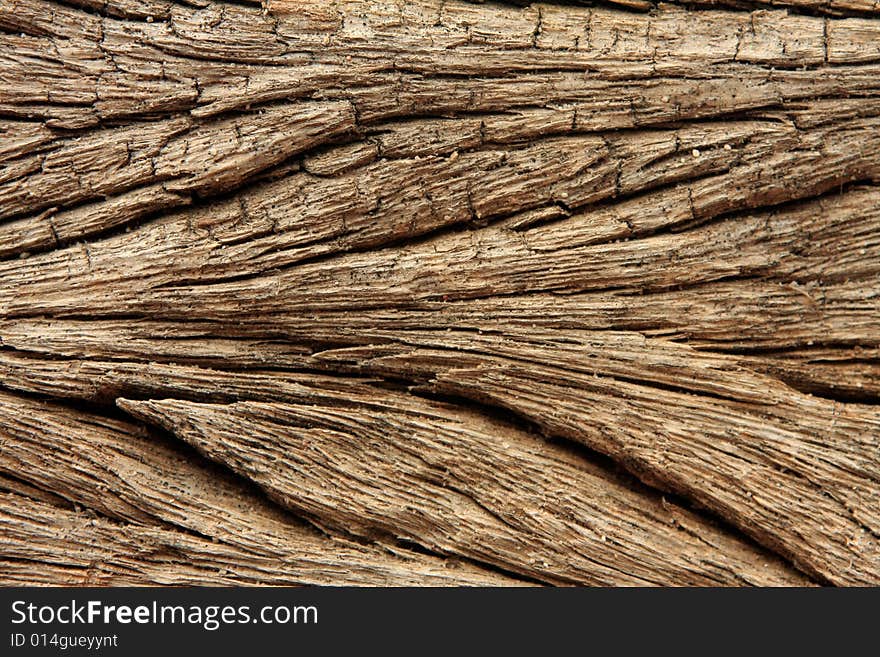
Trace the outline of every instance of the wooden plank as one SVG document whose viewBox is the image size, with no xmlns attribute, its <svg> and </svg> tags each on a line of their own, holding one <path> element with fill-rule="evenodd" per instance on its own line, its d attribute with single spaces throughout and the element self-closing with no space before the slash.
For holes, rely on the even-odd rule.
<svg viewBox="0 0 880 657">
<path fill-rule="evenodd" d="M 633 0 L 597 4 L 265 0 L 11 0 L 0 5 L 0 451 L 1 522 L 11 529 L 0 553 L 8 581 L 237 583 L 874 584 L 880 582 L 880 89 L 880 5 L 874 0 L 770 0 L 743 7 L 735 0 L 701 0 L 698 7 Z M 95 519 L 97 541 L 89 544 L 84 517 Z M 113 557 L 124 548 L 140 555 L 130 562 Z"/>
</svg>

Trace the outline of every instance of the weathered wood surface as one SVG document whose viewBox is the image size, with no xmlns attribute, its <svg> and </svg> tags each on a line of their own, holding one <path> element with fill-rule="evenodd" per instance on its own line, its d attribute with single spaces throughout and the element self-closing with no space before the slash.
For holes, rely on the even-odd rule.
<svg viewBox="0 0 880 657">
<path fill-rule="evenodd" d="M 0 393 L 0 416 L 3 422 L 0 489 L 8 491 L 2 498 L 0 543 L 4 561 L 29 560 L 73 570 L 65 583 L 248 584 L 331 584 L 341 579 L 363 585 L 463 584 L 512 585 L 517 582 L 465 563 L 444 560 L 403 549 L 364 545 L 339 537 L 328 537 L 283 513 L 249 487 L 222 470 L 194 460 L 192 456 L 133 424 Z M 53 495 L 49 502 L 33 494 L 34 489 Z"/>
<path fill-rule="evenodd" d="M 790 0 L 769 3 L 703 2 L 696 8 L 629 0 L 587 7 L 572 3 L 367 2 L 170 0 L 9 0 L 0 4 L 0 409 L 0 581 L 5 583 L 408 584 L 879 584 L 880 571 L 880 4 L 871 0 Z"/>
<path fill-rule="evenodd" d="M 339 396 L 311 405 L 251 402 L 222 405 L 176 401 L 117 402 L 136 416 L 163 425 L 214 459 L 220 460 L 261 485 L 285 505 L 361 535 L 393 534 L 441 553 L 461 555 L 550 582 L 602 584 L 799 584 L 797 578 L 690 513 L 646 493 L 630 491 L 625 483 L 598 468 L 588 469 L 576 456 L 510 426 L 459 409 L 400 394 L 343 388 Z"/>
</svg>

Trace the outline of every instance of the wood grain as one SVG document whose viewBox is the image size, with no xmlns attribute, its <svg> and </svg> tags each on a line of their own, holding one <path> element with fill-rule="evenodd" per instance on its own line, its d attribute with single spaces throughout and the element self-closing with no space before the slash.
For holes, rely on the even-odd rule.
<svg viewBox="0 0 880 657">
<path fill-rule="evenodd" d="M 7 584 L 696 585 L 877 585 L 880 575 L 880 8 L 876 0 L 706 0 L 683 4 L 628 0 L 594 3 L 308 0 L 10 0 L 0 4 L 0 582 Z"/>
</svg>

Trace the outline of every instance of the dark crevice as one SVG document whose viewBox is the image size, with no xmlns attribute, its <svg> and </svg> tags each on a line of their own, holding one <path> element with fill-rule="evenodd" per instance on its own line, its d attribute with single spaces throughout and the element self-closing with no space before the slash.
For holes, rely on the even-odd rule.
<svg viewBox="0 0 880 657">
<path fill-rule="evenodd" d="M 150 440 L 173 450 L 189 463 L 197 463 L 201 468 L 213 473 L 215 479 L 235 481 L 246 493 L 260 499 L 268 506 L 278 509 L 295 524 L 308 524 L 320 532 L 327 533 L 322 524 L 318 524 L 306 513 L 297 513 L 286 504 L 280 503 L 250 479 L 241 475 L 223 463 L 206 457 L 198 450 L 162 427 L 142 422 L 112 404 L 97 404 L 82 400 L 69 398 L 64 400 L 51 400 L 51 405 L 57 408 L 69 408 L 73 410 L 121 420 L 148 432 Z M 455 555 L 442 555 L 426 549 L 413 550 L 414 545 L 397 539 L 389 535 L 369 538 L 353 536 L 341 528 L 328 534 L 332 537 L 343 536 L 363 545 L 382 548 L 393 554 L 401 554 L 406 559 L 405 551 L 414 552 L 434 557 L 449 558 L 468 563 L 490 571 L 496 572 L 530 583 L 544 583 L 519 574 L 509 573 L 498 567 Z M 189 535 L 200 540 L 226 542 L 222 537 L 205 534 L 187 526 L 166 521 L 149 513 L 155 520 L 155 526 Z M 88 507 L 84 507 L 72 496 L 61 493 L 60 498 L 66 501 L 76 509 L 85 508 L 87 512 L 119 526 L 131 525 L 148 526 L 131 520 L 109 516 Z M 45 397 L 15 390 L 14 394 L 36 401 L 45 402 Z M 39 481 L 24 481 L 29 485 L 41 490 Z M 58 497 L 59 492 L 45 491 Z M 244 547 L 246 551 L 255 552 L 250 548 Z M 0 479 L 0 490 L 4 489 Z"/>
<path fill-rule="evenodd" d="M 822 348 L 842 350 L 856 348 L 862 348 L 869 349 L 878 347 L 880 343 L 876 339 L 856 338 L 831 340 L 820 338 L 811 338 L 807 340 L 782 344 L 776 343 L 765 345 L 759 342 L 750 344 L 732 343 L 728 340 L 722 341 L 709 341 L 698 335 L 691 338 L 690 346 L 697 350 L 724 354 L 743 355 L 772 355 L 783 353 L 788 350 L 801 350 L 811 348 Z"/>
<path fill-rule="evenodd" d="M 563 449 L 586 462 L 609 478 L 640 494 L 655 498 L 660 497 L 663 502 L 669 502 L 693 513 L 711 525 L 715 526 L 761 553 L 771 555 L 796 567 L 792 561 L 759 543 L 737 526 L 707 508 L 697 500 L 668 488 L 656 487 L 660 483 L 653 478 L 650 485 L 637 476 L 632 468 L 579 442 L 550 433 L 525 416 L 505 405 L 496 404 L 487 398 L 466 397 L 447 393 L 437 393 L 422 387 L 415 394 L 447 403 L 455 404 L 514 425 L 531 434 L 541 436 L 543 440 Z M 803 573 L 814 579 L 814 574 Z"/>
<path fill-rule="evenodd" d="M 794 15 L 841 18 L 849 17 L 877 18 L 880 13 L 880 5 L 874 10 L 860 10 L 836 7 L 828 0 L 823 5 L 813 4 L 799 4 L 793 0 L 770 0 L 763 2 L 756 0 L 670 0 L 670 4 L 678 5 L 691 11 L 727 11 L 750 12 L 765 10 L 782 10 Z M 547 0 L 546 4 L 566 6 L 613 9 L 619 11 L 637 13 L 654 13 L 661 2 L 653 0 Z M 533 0 L 462 0 L 469 3 L 501 6 L 508 5 L 524 7 L 534 4 Z"/>
<path fill-rule="evenodd" d="M 11 472 L 0 470 L 0 490 L 24 497 L 68 511 L 80 511 L 80 506 L 56 493 L 45 489 L 38 484 L 24 479 Z"/>
<path fill-rule="evenodd" d="M 862 10 L 835 7 L 830 1 L 822 5 L 801 5 L 794 2 L 783 2 L 748 0 L 707 0 L 701 1 L 673 0 L 674 3 L 693 11 L 729 11 L 750 12 L 760 10 L 785 10 L 794 15 L 841 18 L 850 17 L 877 18 L 880 13 L 880 6 L 875 10 Z M 601 8 L 637 13 L 647 13 L 655 11 L 659 2 L 655 0 L 547 0 L 547 4 L 578 7 Z M 71 7 L 92 15 L 101 15 L 113 18 L 132 20 L 145 20 L 149 14 L 142 12 L 125 11 L 107 6 L 95 9 L 90 9 L 73 0 L 51 0 L 58 4 Z M 502 10 L 507 6 L 525 7 L 535 3 L 530 0 L 462 0 L 472 4 L 484 4 Z M 212 4 L 216 6 L 230 5 L 256 11 L 260 9 L 260 1 L 238 0 L 213 0 Z M 186 7 L 186 3 L 175 0 L 174 5 Z M 167 16 L 155 15 L 153 19 L 167 19 Z"/>
<path fill-rule="evenodd" d="M 111 238 L 123 232 L 130 231 L 162 218 L 183 207 L 194 209 L 225 201 L 247 192 L 253 185 L 265 180 L 278 179 L 274 172 L 281 171 L 283 175 L 293 175 L 302 170 L 301 164 L 304 158 L 325 152 L 334 147 L 358 143 L 365 135 L 353 139 L 344 135 L 314 147 L 291 155 L 285 160 L 253 173 L 231 187 L 220 192 L 203 193 L 196 188 L 175 191 L 180 197 L 179 203 L 168 203 L 146 212 L 142 216 L 122 221 L 106 229 L 85 233 L 69 240 L 60 240 L 61 247 L 83 240 L 93 241 Z M 605 206 L 617 202 L 724 174 L 730 167 L 689 178 L 681 178 L 614 195 L 610 198 L 572 209 L 581 211 Z M 692 123 L 713 122 L 724 120 L 763 120 L 757 110 L 744 110 L 719 114 L 715 116 L 692 119 L 682 122 L 660 123 L 632 128 L 624 131 L 647 131 L 677 129 Z M 124 194 L 139 189 L 138 184 L 118 189 L 109 197 L 91 197 L 60 206 L 58 212 L 66 212 Z M 573 133 L 565 130 L 560 130 L 537 136 L 538 140 L 556 137 L 582 135 L 609 136 L 620 132 L 610 133 L 602 131 L 578 130 Z M 482 151 L 496 146 L 519 147 L 527 142 L 514 141 L 500 142 L 489 141 L 473 148 L 459 149 L 462 154 Z M 43 208 L 37 205 L 25 212 L 3 218 L 4 223 L 22 219 L 37 219 L 26 214 Z M 233 109 L 229 113 L 242 114 L 258 111 L 260 107 L 271 107 L 280 103 L 274 101 L 261 105 L 256 103 L 253 110 Z M 55 250 L 56 244 L 48 244 L 43 247 L 30 248 L 29 253 L 38 253 Z M 510 214 L 497 217 L 482 217 L 481 222 L 497 222 Z M 155 184 L 169 178 L 153 177 L 143 181 L 147 184 Z M 860 182 L 872 182 L 872 177 L 849 182 L 850 186 Z M 226 282 L 237 278 L 216 278 L 216 282 Z M 505 112 L 488 112 L 481 115 L 489 116 L 503 114 Z M 16 253 L 0 258 L 4 260 L 15 259 Z M 50 144 L 42 146 L 43 150 L 58 147 Z M 480 116 L 480 113 L 465 113 L 461 116 Z M 426 114 L 424 118 L 440 118 L 439 115 Z M 302 264 L 313 260 L 309 258 L 292 264 Z M 695 220 L 694 225 L 705 223 L 706 219 Z M 524 207 L 520 211 L 533 209 L 539 205 Z M 637 233 L 641 236 L 651 235 L 652 231 Z M 408 120 L 417 120 L 422 117 L 408 116 Z M 327 254 L 314 256 L 315 259 L 327 257 Z M 677 226 L 670 225 L 667 229 L 671 230 Z M 355 248 L 345 252 L 358 252 Z M 253 239 L 260 236 L 250 236 L 246 239 Z M 286 250 L 280 247 L 273 252 Z M 469 223 L 466 228 L 474 229 Z M 675 153 L 668 157 L 674 157 L 679 154 Z M 372 250 L 374 246 L 362 250 Z M 387 246 L 397 245 L 391 242 Z M 332 252 L 330 258 L 338 252 Z M 264 255 L 272 254 L 271 250 Z"/>
<path fill-rule="evenodd" d="M 557 585 L 563 580 L 542 580 L 527 574 L 504 568 L 496 564 L 455 553 L 448 553 L 433 550 L 413 540 L 400 537 L 391 532 L 374 527 L 366 534 L 353 533 L 340 524 L 333 524 L 331 529 L 319 516 L 298 508 L 295 512 L 312 524 L 317 530 L 330 537 L 342 535 L 347 539 L 363 545 L 379 547 L 394 555 L 412 553 L 439 559 L 468 564 L 489 572 L 496 573 L 521 582 L 540 586 Z M 283 507 L 289 509 L 289 506 L 282 503 Z"/>
<path fill-rule="evenodd" d="M 232 283 L 255 279 L 269 272 L 276 274 L 312 264 L 331 260 L 349 254 L 391 250 L 404 246 L 411 248 L 428 243 L 446 235 L 479 230 L 466 222 L 459 222 L 433 228 L 418 235 L 411 235 L 392 240 L 313 255 L 280 265 L 276 264 L 241 274 L 208 278 L 184 279 L 156 285 L 152 289 L 208 286 L 220 283 Z M 641 239 L 670 232 L 683 232 L 698 229 L 710 224 L 753 215 L 771 208 L 777 211 L 782 211 L 829 196 L 842 194 L 858 187 L 876 186 L 872 178 L 857 178 L 848 182 L 829 181 L 818 189 L 825 191 L 797 198 L 791 198 L 772 204 L 760 204 L 701 217 L 684 224 L 670 223 L 656 229 L 637 231 L 628 237 Z M 592 292 L 617 292 L 629 289 L 636 293 L 647 293 L 686 288 L 700 283 L 765 277 L 760 268 L 733 275 L 701 280 L 685 284 L 651 285 L 640 284 L 592 288 Z M 721 175 L 716 171 L 683 182 L 679 180 L 641 189 L 585 205 L 571 207 L 572 212 L 582 213 L 599 208 L 612 206 L 624 201 Z M 498 215 L 488 215 L 482 218 L 490 226 L 522 212 L 542 207 L 540 202 Z M 795 280 L 802 282 L 820 278 L 824 281 L 833 282 L 837 279 L 826 275 L 791 276 L 769 277 L 780 281 Z M 454 295 L 455 300 L 520 295 L 519 290 L 508 293 Z M 563 288 L 549 288 L 542 291 L 567 294 L 583 291 Z M 451 295 L 441 295 L 424 301 L 440 301 Z M 377 308 L 383 306 L 354 304 L 358 308 Z M 599 240 L 586 246 L 602 244 L 614 240 Z M 571 220 L 567 217 L 543 225 Z M 529 292 L 539 292 L 543 290 L 532 288 Z"/>
<path fill-rule="evenodd" d="M 844 404 L 856 404 L 880 406 L 880 394 L 868 391 L 860 392 L 856 389 L 841 390 L 841 386 L 815 381 L 805 377 L 772 368 L 768 370 L 764 368 L 758 368 L 762 371 L 769 371 L 771 375 L 775 377 L 787 385 L 801 393 Z"/>
</svg>

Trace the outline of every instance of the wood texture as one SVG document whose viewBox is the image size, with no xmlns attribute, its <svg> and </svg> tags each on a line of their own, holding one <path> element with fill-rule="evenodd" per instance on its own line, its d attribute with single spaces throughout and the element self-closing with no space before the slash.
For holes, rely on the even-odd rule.
<svg viewBox="0 0 880 657">
<path fill-rule="evenodd" d="M 133 424 L 0 393 L 1 426 L 0 489 L 6 489 L 0 508 L 3 561 L 30 561 L 32 571 L 41 571 L 44 566 L 72 571 L 57 583 L 129 585 L 135 583 L 204 585 L 261 584 L 332 584 L 341 578 L 358 585 L 516 585 L 516 581 L 461 562 L 443 560 L 398 548 L 386 549 L 359 544 L 340 536 L 326 536 L 280 512 L 258 494 L 222 470 L 207 465 Z M 53 494 L 49 504 L 33 494 L 34 483 L 42 492 Z M 40 572 L 31 572 L 28 584 L 45 576 Z"/>
<path fill-rule="evenodd" d="M 0 5 L 0 485 L 0 582 L 15 583 L 562 585 L 877 585 L 880 575 L 880 6 L 875 0 L 702 1 L 688 6 L 633 0 L 603 3 L 323 2 L 316 0 L 10 0 Z"/>
</svg>

